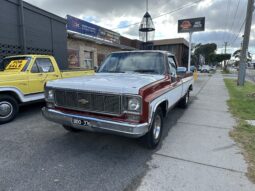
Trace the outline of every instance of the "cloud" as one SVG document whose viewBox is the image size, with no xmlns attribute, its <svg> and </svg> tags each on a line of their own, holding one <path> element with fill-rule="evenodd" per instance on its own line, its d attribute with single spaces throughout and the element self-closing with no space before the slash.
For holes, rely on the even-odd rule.
<svg viewBox="0 0 255 191">
<path fill-rule="evenodd" d="M 243 30 L 239 33 L 240 29 L 245 17 L 246 8 L 247 4 L 247 0 L 241 0 L 238 9 L 236 9 L 238 1 L 236 0 L 204 0 L 196 4 L 192 4 L 195 0 L 189 1 L 191 0 L 149 0 L 149 11 L 154 21 L 156 30 L 155 33 L 155 39 L 161 39 L 181 37 L 188 38 L 188 34 L 177 34 L 177 21 L 180 19 L 198 17 L 206 17 L 206 31 L 193 34 L 193 42 L 198 43 L 202 43 L 213 42 L 217 43 L 219 47 L 222 47 L 225 41 L 232 42 L 232 48 L 238 48 L 242 39 Z M 109 0 L 105 1 L 95 0 L 75 0 L 71 1 L 67 0 L 25 0 L 28 2 L 48 11 L 63 17 L 69 14 L 109 29 L 113 29 L 126 37 L 135 38 L 139 38 L 139 24 L 146 10 L 145 0 Z M 255 19 L 254 17 L 251 33 L 251 40 L 250 47 L 255 46 Z M 158 16 L 178 9 L 179 10 L 161 17 L 155 18 Z M 129 26 L 131 23 L 138 23 L 138 24 Z M 233 42 L 234 38 L 237 41 Z M 185 5 L 187 7 L 182 9 Z"/>
</svg>

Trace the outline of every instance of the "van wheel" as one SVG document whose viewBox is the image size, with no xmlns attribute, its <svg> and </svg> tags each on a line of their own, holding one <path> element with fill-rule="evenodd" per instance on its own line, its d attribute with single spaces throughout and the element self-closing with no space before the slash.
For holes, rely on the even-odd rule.
<svg viewBox="0 0 255 191">
<path fill-rule="evenodd" d="M 150 131 L 143 137 L 146 145 L 149 149 L 155 149 L 160 142 L 162 136 L 163 124 L 163 114 L 161 108 L 157 108 L 156 112 L 155 112 L 154 116 L 150 129 Z"/>
<path fill-rule="evenodd" d="M 74 128 L 70 126 L 63 125 L 63 128 L 68 131 L 71 132 L 80 132 L 81 130 Z"/>
<path fill-rule="evenodd" d="M 7 95 L 0 95 L 0 124 L 8 123 L 9 122 L 13 120 L 16 116 L 19 110 L 19 106 L 16 100 L 16 99 L 11 96 Z"/>
<path fill-rule="evenodd" d="M 182 100 L 179 101 L 179 106 L 182 108 L 187 108 L 188 105 L 190 100 L 190 91 L 188 90 L 184 97 L 180 99 Z"/>
</svg>

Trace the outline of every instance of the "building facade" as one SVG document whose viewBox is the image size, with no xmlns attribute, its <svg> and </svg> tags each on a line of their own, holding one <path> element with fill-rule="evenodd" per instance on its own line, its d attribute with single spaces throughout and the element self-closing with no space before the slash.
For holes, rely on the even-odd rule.
<svg viewBox="0 0 255 191">
<path fill-rule="evenodd" d="M 188 41 L 187 41 L 183 38 L 175 38 L 177 39 L 172 39 L 154 40 L 153 43 L 153 49 L 156 50 L 163 50 L 168 51 L 174 54 L 175 54 L 179 66 L 183 66 L 187 67 L 188 65 L 188 52 L 189 48 Z"/>
<path fill-rule="evenodd" d="M 48 12 L 32 5 L 21 0 L 1 0 L 0 5 L 0 21 L 1 25 L 0 36 L 0 59 L 10 55 L 25 54 L 47 54 L 54 55 L 58 63 L 61 63 L 59 68 L 66 68 L 67 64 L 67 42 L 66 21 L 65 19 Z"/>
</svg>

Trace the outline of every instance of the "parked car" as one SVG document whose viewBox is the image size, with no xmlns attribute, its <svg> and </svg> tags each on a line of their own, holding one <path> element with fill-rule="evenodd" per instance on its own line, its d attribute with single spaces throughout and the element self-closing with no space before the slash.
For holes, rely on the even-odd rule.
<svg viewBox="0 0 255 191">
<path fill-rule="evenodd" d="M 44 100 L 44 86 L 47 81 L 84 75 L 93 74 L 94 72 L 93 70 L 79 71 L 60 71 L 54 57 L 46 55 L 24 55 L 22 56 L 15 56 L 7 57 L 1 62 L 2 67 L 2 71 L 0 71 L 0 124 L 7 123 L 15 118 L 19 110 L 19 105 L 36 101 L 40 100 Z"/>
<path fill-rule="evenodd" d="M 188 106 L 190 93 L 193 86 L 193 75 L 188 74 L 183 77 L 177 76 L 177 63 L 174 55 L 165 51 L 128 51 L 126 52 L 119 52 L 113 53 L 108 56 L 95 75 L 54 81 L 48 82 L 46 86 L 46 106 L 42 110 L 43 116 L 49 120 L 63 125 L 66 130 L 73 132 L 83 130 L 98 132 L 104 132 L 122 135 L 135 138 L 142 137 L 149 148 L 155 148 L 161 140 L 163 124 L 163 119 L 171 108 L 177 103 L 184 108 Z"/>
<path fill-rule="evenodd" d="M 190 65 L 190 71 L 194 73 L 197 69 L 196 67 L 192 65 L 191 67 Z"/>
<path fill-rule="evenodd" d="M 208 65 L 203 65 L 201 68 L 201 73 L 209 73 L 210 71 L 210 66 Z"/>
</svg>

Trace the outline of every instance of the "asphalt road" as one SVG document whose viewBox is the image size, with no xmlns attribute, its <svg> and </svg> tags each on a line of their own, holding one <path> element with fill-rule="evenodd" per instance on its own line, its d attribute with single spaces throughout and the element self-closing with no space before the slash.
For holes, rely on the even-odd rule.
<svg viewBox="0 0 255 191">
<path fill-rule="evenodd" d="M 0 191 L 15 190 L 21 191 L 34 190 L 59 190 L 63 191 L 68 190 L 82 190 L 97 191 L 102 190 L 106 191 L 123 190 L 135 190 L 140 184 L 140 182 L 149 170 L 148 164 L 151 159 L 153 154 L 158 151 L 152 151 L 145 148 L 139 140 L 104 134 L 96 134 L 87 132 L 77 133 L 70 133 L 65 131 L 60 125 L 49 122 L 43 118 L 40 111 L 43 104 L 34 104 L 22 108 L 19 117 L 11 123 L 0 126 Z M 165 119 L 164 139 L 169 136 L 170 129 L 175 128 L 177 120 L 186 113 L 184 109 L 174 108 Z M 192 100 L 205 84 L 209 77 L 203 76 L 196 82 Z"/>
</svg>

